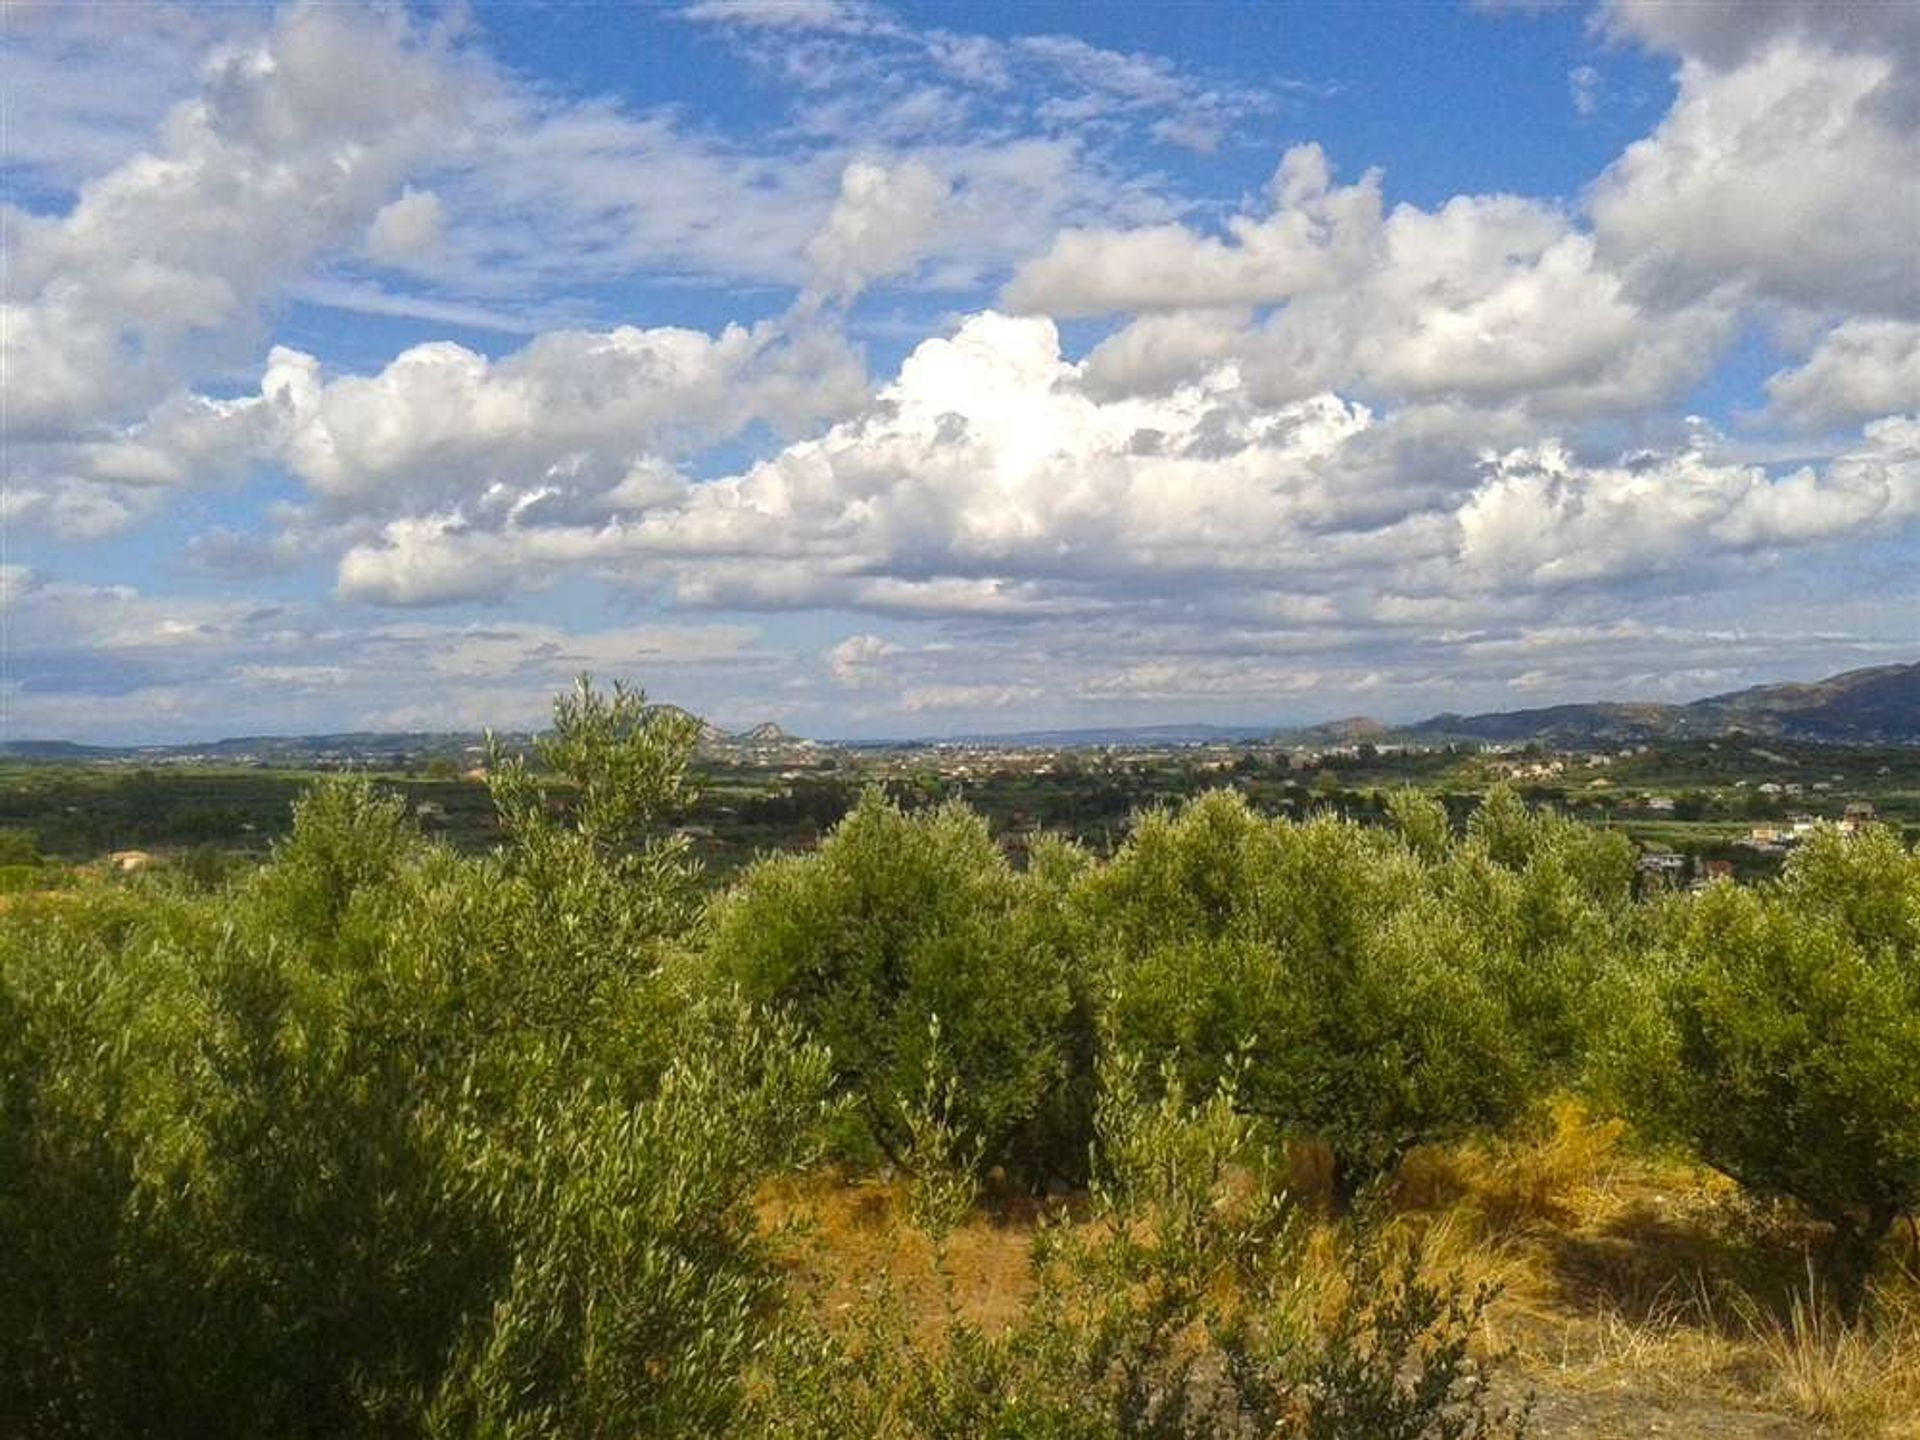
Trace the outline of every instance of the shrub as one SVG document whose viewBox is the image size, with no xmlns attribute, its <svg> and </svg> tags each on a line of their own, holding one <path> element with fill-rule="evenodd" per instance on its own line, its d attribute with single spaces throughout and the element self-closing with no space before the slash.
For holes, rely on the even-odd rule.
<svg viewBox="0 0 1920 1440">
<path fill-rule="evenodd" d="M 1851 839 L 1826 831 L 1805 843 L 1777 882 L 1751 891 L 1720 885 L 1670 909 L 1651 1022 L 1621 1054 L 1624 1083 L 1646 1125 L 1686 1141 L 1705 1162 L 1755 1191 L 1792 1197 L 1833 1228 L 1827 1273 L 1845 1307 L 1855 1307 L 1875 1251 L 1896 1219 L 1920 1206 L 1920 875 L 1920 859 L 1882 829 Z"/>
<path fill-rule="evenodd" d="M 1110 992 L 1107 1025 L 1121 1048 L 1176 1056 L 1188 1087 L 1212 1086 L 1242 1057 L 1246 1066 L 1239 1101 L 1285 1134 L 1325 1141 L 1334 1158 L 1336 1199 L 1343 1205 L 1416 1145 L 1505 1124 L 1523 1112 L 1547 1078 L 1520 1026 L 1518 936 L 1483 933 L 1460 890 L 1385 833 L 1323 817 L 1302 825 L 1260 819 L 1230 792 L 1214 792 L 1177 813 L 1145 816 L 1112 866 L 1085 887 Z"/>
<path fill-rule="evenodd" d="M 930 1037 L 937 1019 L 943 1066 L 954 1082 L 951 1121 L 988 1162 L 1041 1160 L 1032 1136 L 1045 1119 L 1047 1092 L 1066 1074 L 1074 1002 L 1048 901 L 1059 867 L 1050 861 L 1024 876 L 1014 873 L 978 816 L 956 804 L 907 814 L 877 791 L 869 791 L 812 855 L 769 858 L 756 864 L 710 914 L 706 942 L 715 967 L 757 1002 L 784 1007 L 831 1052 L 838 1087 L 855 1101 L 872 1140 L 897 1162 L 906 1160 L 911 1139 L 907 1116 L 933 1077 Z"/>
<path fill-rule="evenodd" d="M 620 818 L 654 816 L 678 771 L 662 736 L 623 725 L 639 698 L 604 703 L 583 687 L 556 738 L 581 796 L 576 825 L 514 804 L 536 793 L 534 778 L 512 772 L 501 793 L 513 819 L 502 854 L 469 861 L 414 834 L 401 806 L 359 779 L 319 785 L 300 804 L 291 836 L 250 881 L 209 897 L 161 887 L 103 887 L 10 909 L 0 921 L 0 1430 L 51 1435 L 724 1434 L 746 1393 L 746 1368 L 775 1331 L 775 1276 L 756 1236 L 750 1191 L 768 1171 L 803 1156 L 816 1129 L 827 1077 L 825 1055 L 729 996 L 683 996 L 654 961 L 682 900 L 644 891 L 672 862 Z"/>
<path fill-rule="evenodd" d="M 8 827 L 0 829 L 0 868 L 21 867 L 38 867 L 43 859 L 38 839 L 33 831 Z"/>
<path fill-rule="evenodd" d="M 1483 1440 L 1524 1434 L 1526 1420 L 1491 1405 L 1488 1370 L 1469 1356 L 1468 1342 L 1491 1296 L 1429 1281 L 1375 1233 L 1362 1231 L 1335 1241 L 1330 1259 L 1311 1259 L 1305 1225 L 1272 1186 L 1273 1168 L 1229 1083 L 1198 1103 L 1186 1097 L 1176 1075 L 1163 1075 L 1148 1099 L 1132 1061 L 1116 1056 L 1103 1083 L 1099 1117 L 1099 1164 L 1091 1223 L 1056 1221 L 1043 1228 L 1034 1245 L 1035 1291 L 1009 1325 L 989 1332 L 949 1309 L 932 1343 L 883 1302 L 851 1342 L 825 1337 L 793 1358 L 762 1419 L 765 1432 L 785 1437 L 861 1434 L 891 1440 L 1175 1438 L 1211 1440 L 1254 1435 L 1299 1440 Z"/>
</svg>

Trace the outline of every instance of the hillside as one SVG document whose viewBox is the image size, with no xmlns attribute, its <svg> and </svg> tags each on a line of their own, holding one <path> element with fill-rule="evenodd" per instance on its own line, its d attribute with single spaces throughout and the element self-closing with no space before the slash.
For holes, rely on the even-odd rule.
<svg viewBox="0 0 1920 1440">
<path fill-rule="evenodd" d="M 1534 740 L 1557 744 L 1626 743 L 1743 733 L 1830 743 L 1920 743 L 1920 663 L 1863 668 L 1813 682 L 1764 685 L 1680 704 L 1600 702 L 1468 715 L 1446 713 L 1401 729 L 1403 735 L 1430 739 L 1453 738 L 1507 743 Z"/>
<path fill-rule="evenodd" d="M 1813 682 L 1762 685 L 1681 704 L 1606 701 L 1464 715 L 1450 712 L 1397 728 L 1359 715 L 1277 732 L 1270 726 L 1178 723 L 924 737 L 914 742 L 1012 749 L 1211 744 L 1272 740 L 1294 745 L 1332 746 L 1394 740 L 1520 743 L 1531 741 L 1560 745 L 1634 744 L 1741 733 L 1821 743 L 1920 744 L 1920 662 L 1858 669 Z M 21 740 L 0 744 L 0 758 L 31 762 L 133 761 L 151 763 L 189 761 L 294 765 L 314 760 L 378 765 L 399 757 L 471 754 L 484 739 L 478 732 L 413 733 L 355 732 L 291 737 L 253 736 L 190 744 L 151 746 L 89 746 L 61 740 Z M 818 743 L 794 736 L 772 720 L 732 733 L 701 720 L 700 749 L 721 755 L 733 750 L 811 749 Z M 501 735 L 509 746 L 525 744 L 528 735 Z M 662 705 L 660 711 L 689 714 L 678 706 Z"/>
<path fill-rule="evenodd" d="M 1765 686 L 1705 700 L 1687 708 L 1724 726 L 1797 738 L 1842 741 L 1908 741 L 1920 739 L 1920 663 L 1857 669 L 1814 683 Z"/>
</svg>

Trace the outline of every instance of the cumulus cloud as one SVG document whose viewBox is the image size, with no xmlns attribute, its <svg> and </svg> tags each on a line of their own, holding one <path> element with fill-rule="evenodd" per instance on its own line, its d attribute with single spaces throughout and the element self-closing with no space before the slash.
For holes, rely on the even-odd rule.
<svg viewBox="0 0 1920 1440">
<path fill-rule="evenodd" d="M 1814 43 L 1839 52 L 1891 55 L 1908 69 L 1920 61 L 1920 19 L 1911 6 L 1896 4 L 1838 4 L 1825 0 L 1645 0 L 1606 0 L 1598 15 L 1600 25 L 1616 37 L 1636 40 L 1661 50 L 1730 69 L 1783 39 Z"/>
<path fill-rule="evenodd" d="M 824 228 L 807 244 L 806 255 L 827 290 L 844 299 L 872 280 L 899 273 L 918 261 L 943 222 L 942 211 L 951 189 L 929 166 L 913 160 L 892 168 L 863 161 L 849 165 L 842 175 L 840 194 Z"/>
<path fill-rule="evenodd" d="M 1270 187 L 1271 212 L 1230 219 L 1224 239 L 1180 226 L 1069 232 L 1015 276 L 1006 293 L 1011 304 L 1055 313 L 1151 312 L 1103 342 L 1090 359 L 1090 382 L 1110 394 L 1152 391 L 1232 356 L 1263 395 L 1278 400 L 1336 388 L 1401 399 L 1463 397 L 1485 402 L 1520 400 L 1545 411 L 1578 413 L 1645 406 L 1703 372 L 1730 331 L 1734 311 L 1718 296 L 1677 311 L 1652 310 L 1635 298 L 1625 273 L 1605 263 L 1592 237 L 1554 206 L 1514 195 L 1460 196 L 1431 211 L 1403 204 L 1383 214 L 1380 176 L 1372 171 L 1350 186 L 1334 186 L 1318 146 L 1289 150 Z M 1265 321 L 1255 321 L 1253 307 L 1279 306 Z"/>
<path fill-rule="evenodd" d="M 1636 269 L 1647 283 L 1683 297 L 1741 283 L 1755 295 L 1821 311 L 1852 309 L 1910 317 L 1920 312 L 1913 240 L 1920 209 L 1920 126 L 1900 123 L 1887 104 L 1898 73 L 1895 61 L 1883 52 L 1836 53 L 1794 38 L 1781 38 L 1727 70 L 1692 59 L 1681 66 L 1676 103 L 1650 136 L 1631 145 L 1593 185 L 1587 201 L 1604 260 Z M 1831 7 L 1834 12 L 1879 7 Z"/>
<path fill-rule="evenodd" d="M 157 514 L 171 491 L 190 485 L 231 486 L 244 478 L 253 462 L 274 445 L 281 411 L 265 396 L 214 399 L 179 391 L 158 402 L 143 418 L 119 428 L 95 427 L 72 437 L 20 438 L 9 443 L 6 513 L 11 520 L 46 529 L 66 539 L 95 539 L 118 533 Z"/>
<path fill-rule="evenodd" d="M 398 521 L 342 560 L 343 591 L 400 604 L 476 596 L 582 568 L 631 583 L 672 579 L 683 604 L 772 609 L 830 607 L 884 614 L 1005 619 L 1137 614 L 1176 599 L 1199 615 L 1258 614 L 1289 630 L 1360 618 L 1435 621 L 1453 601 L 1491 617 L 1549 594 L 1684 572 L 1696 580 L 1717 563 L 1849 537 L 1898 534 L 1920 504 L 1920 468 L 1913 421 L 1870 424 L 1857 447 L 1823 466 L 1780 472 L 1717 458 L 1706 444 L 1593 460 L 1554 438 L 1489 449 L 1487 436 L 1535 434 L 1519 413 L 1416 405 L 1380 415 L 1330 394 L 1266 405 L 1232 363 L 1158 398 L 1102 398 L 1086 384 L 1089 365 L 1064 358 L 1052 322 L 987 313 L 916 350 L 866 411 L 726 479 L 690 484 L 664 504 L 602 523 L 543 523 L 536 514 L 489 526 L 446 518 Z M 873 636 L 854 636 L 828 658 L 830 671 L 845 684 L 897 655 Z"/>
<path fill-rule="evenodd" d="M 1767 383 L 1768 398 L 1775 412 L 1803 424 L 1829 425 L 1903 412 L 1920 412 L 1920 324 L 1891 320 L 1854 319 L 1839 324 L 1823 336 L 1803 363 L 1774 375 Z"/>
<path fill-rule="evenodd" d="M 171 110 L 154 146 L 83 185 L 72 212 L 56 219 L 5 207 L 3 240 L 10 252 L 4 332 L 10 427 L 29 436 L 117 418 L 175 388 L 180 374 L 228 353 L 222 347 L 256 332 L 262 304 L 319 255 L 356 237 L 419 158 L 443 143 L 458 106 L 457 76 L 431 42 L 394 17 L 316 6 L 291 9 L 259 42 L 219 52 L 209 61 L 200 93 Z"/>
<path fill-rule="evenodd" d="M 881 670 L 887 659 L 900 653 L 901 647 L 878 635 L 863 633 L 846 637 L 827 652 L 825 656 L 829 672 L 837 684 L 852 689 L 865 688 L 881 682 Z"/>
<path fill-rule="evenodd" d="M 779 434 L 801 433 L 866 399 L 865 367 L 836 330 L 798 320 L 726 327 L 717 335 L 676 327 L 549 332 L 496 361 L 451 341 L 412 346 L 376 373 L 328 376 L 316 356 L 274 346 L 255 394 L 219 400 L 176 392 L 134 423 L 84 438 L 19 442 L 13 455 L 14 518 L 46 523 L 66 534 L 109 533 L 151 513 L 167 488 L 234 483 L 265 462 L 282 464 L 336 520 L 411 517 L 394 538 L 419 534 L 422 513 L 444 514 L 447 527 L 464 528 L 463 510 L 482 522 L 589 517 L 632 513 L 675 500 L 684 487 L 672 461 L 759 424 Z M 447 598 L 448 582 L 437 579 L 419 595 Z"/>
<path fill-rule="evenodd" d="M 1806 466 L 1776 477 L 1759 466 L 1716 464 L 1697 452 L 1629 457 L 1617 464 L 1580 466 L 1558 445 L 1535 446 L 1500 456 L 1489 465 L 1486 478 L 1459 513 L 1460 558 L 1466 573 L 1484 582 L 1509 587 L 1559 587 L 1701 566 L 1709 557 L 1772 547 L 1788 547 L 1897 527 L 1920 514 L 1920 423 L 1892 419 L 1868 427 L 1861 445 L 1820 471 Z"/>
<path fill-rule="evenodd" d="M 804 328 L 796 333 L 771 324 L 750 329 L 731 325 L 717 335 L 671 327 L 551 332 L 497 361 L 447 341 L 412 347 L 375 374 L 324 379 L 314 357 L 276 349 L 263 387 L 284 403 L 281 451 L 289 467 L 322 499 L 358 512 L 427 507 L 494 495 L 493 504 L 512 505 L 531 498 L 599 497 L 614 491 L 624 507 L 669 493 L 655 459 L 692 450 L 762 421 L 779 431 L 796 431 L 859 402 L 866 394 L 863 367 L 834 332 Z"/>
<path fill-rule="evenodd" d="M 409 186 L 400 197 L 383 207 L 375 216 L 368 230 L 366 244 L 367 253 L 378 262 L 393 264 L 417 260 L 431 253 L 440 243 L 443 226 L 443 207 L 438 196 L 431 190 L 416 190 Z"/>
<path fill-rule="evenodd" d="M 1006 289 L 1005 300 L 1012 308 L 1066 317 L 1133 311 L 1270 304 L 1339 286 L 1365 267 L 1378 245 L 1381 220 L 1381 176 L 1372 170 L 1351 186 L 1333 187 L 1328 161 L 1317 143 L 1288 150 L 1267 190 L 1273 207 L 1267 216 L 1235 215 L 1227 221 L 1227 238 L 1201 234 L 1185 225 L 1174 224 L 1117 231 L 1075 229 L 1061 233 L 1046 254 L 1022 266 Z"/>
</svg>

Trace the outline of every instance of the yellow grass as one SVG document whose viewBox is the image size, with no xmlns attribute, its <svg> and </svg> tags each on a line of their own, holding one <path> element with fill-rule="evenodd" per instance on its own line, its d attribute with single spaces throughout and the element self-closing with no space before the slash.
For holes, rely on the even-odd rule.
<svg viewBox="0 0 1920 1440">
<path fill-rule="evenodd" d="M 1484 1352 L 1510 1354 L 1523 1384 L 1571 1396 L 1638 1395 L 1775 1412 L 1845 1440 L 1920 1440 L 1920 1287 L 1891 1265 L 1863 1323 L 1849 1328 L 1819 1298 L 1804 1269 L 1816 1231 L 1788 1211 L 1752 1204 L 1710 1171 L 1636 1153 L 1618 1122 L 1591 1117 L 1569 1102 L 1526 1141 L 1433 1149 L 1411 1156 L 1395 1186 L 1387 1224 L 1416 1252 L 1426 1274 L 1501 1291 L 1485 1317 Z M 768 1191 L 761 1210 L 768 1223 L 797 1227 L 789 1255 L 802 1293 L 825 1315 L 850 1313 L 880 1285 L 904 1305 L 915 1328 L 931 1337 L 951 1308 L 989 1329 L 1010 1321 L 1031 1292 L 1030 1244 L 1047 1203 L 1004 1199 L 981 1207 L 946 1240 L 941 1266 L 929 1241 L 909 1227 L 904 1185 L 824 1173 Z M 1337 1278 L 1331 1222 L 1320 1220 L 1305 1247 L 1308 1290 L 1331 1295 Z M 1285 1158 L 1288 1188 L 1312 1209 L 1324 1162 L 1311 1147 L 1291 1147 Z"/>
<path fill-rule="evenodd" d="M 1754 1313 L 1750 1318 L 1753 1338 L 1767 1364 L 1766 1380 L 1773 1395 L 1792 1410 L 1823 1425 L 1837 1435 L 1872 1440 L 1882 1437 L 1920 1437 L 1920 1308 L 1911 1294 L 1882 1293 L 1879 1313 L 1871 1325 L 1847 1325 L 1810 1282 L 1806 1291 L 1791 1298 L 1785 1317 Z"/>
</svg>

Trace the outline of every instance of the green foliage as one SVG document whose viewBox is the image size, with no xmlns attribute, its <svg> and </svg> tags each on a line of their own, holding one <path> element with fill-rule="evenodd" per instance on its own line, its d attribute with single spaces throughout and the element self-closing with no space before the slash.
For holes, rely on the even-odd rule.
<svg viewBox="0 0 1920 1440">
<path fill-rule="evenodd" d="M 1452 837 L 1450 822 L 1445 806 L 1437 799 L 1411 787 L 1403 787 L 1389 794 L 1387 808 L 1391 823 L 1415 854 L 1430 862 L 1437 862 L 1446 856 Z"/>
<path fill-rule="evenodd" d="M 936 1344 L 917 1344 L 896 1313 L 878 1306 L 853 1344 L 824 1341 L 796 1357 L 767 1407 L 763 1429 L 781 1437 L 857 1434 L 889 1440 L 1135 1440 L 1218 1440 L 1246 1436 L 1324 1440 L 1484 1440 L 1524 1434 L 1526 1419 L 1492 1407 L 1487 1371 L 1469 1357 L 1468 1342 L 1490 1297 L 1431 1282 L 1377 1235 L 1358 1233 L 1339 1242 L 1333 1265 L 1308 1263 L 1306 1227 L 1272 1186 L 1272 1170 L 1230 1083 L 1194 1103 L 1169 1073 L 1146 1099 L 1135 1062 L 1116 1056 L 1099 1103 L 1100 1165 L 1091 1224 L 1053 1223 L 1035 1243 L 1036 1291 L 1010 1325 L 990 1333 L 950 1310 Z"/>
<path fill-rule="evenodd" d="M 32 832 L 13 828 L 0 828 L 0 868 L 38 866 L 42 859 L 38 842 Z"/>
<path fill-rule="evenodd" d="M 1876 1248 L 1898 1216 L 1920 1209 L 1920 859 L 1882 829 L 1851 839 L 1825 831 L 1803 845 L 1778 882 L 1752 890 L 1719 885 L 1664 912 L 1664 950 L 1647 1013 L 1619 1057 L 1620 1080 L 1646 1125 L 1684 1140 L 1706 1162 L 1756 1191 L 1792 1197 L 1835 1228 L 1828 1269 L 1844 1303 L 1855 1303 Z"/>
<path fill-rule="evenodd" d="M 504 869 L 535 909 L 535 922 L 545 930 L 562 923 L 595 945 L 621 950 L 638 938 L 677 929 L 690 917 L 694 896 L 686 839 L 665 829 L 690 798 L 686 773 L 699 733 L 699 721 L 679 711 L 647 706 L 644 694 L 616 685 L 610 693 L 599 692 L 583 675 L 572 692 L 555 700 L 552 731 L 535 741 L 533 766 L 524 757 L 506 755 L 491 740 L 487 783 L 506 842 L 500 853 Z"/>
<path fill-rule="evenodd" d="M 940 1066 L 948 1067 L 954 1086 L 946 1121 L 990 1163 L 1034 1158 L 1030 1135 L 1043 1122 L 1048 1091 L 1064 1074 L 1075 1002 L 1055 935 L 1058 917 L 1048 898 L 1062 862 L 1051 859 L 1025 876 L 1014 873 L 977 816 L 954 804 L 909 814 L 871 790 L 813 854 L 762 860 L 710 913 L 706 939 L 712 962 L 753 1000 L 786 1008 L 832 1055 L 839 1088 L 854 1099 L 874 1141 L 898 1161 L 912 1149 L 908 1116 Z M 930 1039 L 941 1041 L 938 1067 Z"/>
<path fill-rule="evenodd" d="M 726 1433 L 741 1409 L 744 1378 L 767 1340 L 779 1295 L 777 1275 L 760 1254 L 750 1203 L 753 1187 L 771 1168 L 800 1159 L 805 1137 L 817 1128 L 826 1057 L 801 1047 L 784 1027 L 735 1012 L 691 1023 L 688 1036 L 704 1042 L 667 1066 L 653 1095 L 636 1106 L 587 1091 L 554 1108 L 520 1144 L 484 1144 L 477 1158 L 509 1238 L 510 1259 L 484 1315 L 471 1315 L 424 1417 L 427 1434 L 568 1437 L 584 1434 L 702 1436 Z"/>
<path fill-rule="evenodd" d="M 66 887 L 75 881 L 72 872 L 61 866 L 53 865 L 0 865 L 0 895 L 27 894 Z"/>
<path fill-rule="evenodd" d="M 291 836 L 249 882 L 206 897 L 174 886 L 104 887 L 14 907 L 0 918 L 0 1392 L 0 1431 L 53 1435 L 722 1434 L 745 1397 L 748 1368 L 777 1320 L 776 1277 L 755 1233 L 750 1192 L 769 1171 L 804 1157 L 821 1115 L 827 1059 L 783 1025 L 724 993 L 690 994 L 657 961 L 684 898 L 645 893 L 679 878 L 641 828 L 674 801 L 677 733 L 625 725 L 632 702 L 581 692 L 563 713 L 554 751 L 582 796 L 579 827 L 523 804 L 500 855 L 466 860 L 420 838 L 398 802 L 356 778 L 319 785 L 299 806 Z M 534 780 L 514 773 L 500 791 L 508 807 L 537 794 Z"/>
<path fill-rule="evenodd" d="M 1204 797 L 1177 813 L 1144 816 L 1124 850 L 1084 891 L 1110 994 L 1107 1019 L 1118 1046 L 1176 1058 L 1189 1088 L 1209 1088 L 1242 1058 L 1241 1102 L 1286 1134 L 1324 1141 L 1334 1153 L 1337 1197 L 1345 1202 L 1415 1145 L 1502 1126 L 1522 1114 L 1572 1048 L 1574 993 L 1564 927 L 1578 929 L 1584 901 L 1570 883 L 1555 898 L 1579 914 L 1561 918 L 1533 891 L 1549 888 L 1546 866 L 1519 879 L 1492 862 L 1479 839 L 1444 853 L 1430 813 L 1401 800 L 1402 824 L 1420 828 L 1427 843 L 1418 852 L 1379 832 L 1323 816 L 1303 825 L 1264 820 L 1224 790 Z M 1605 936 L 1597 921 L 1580 932 L 1582 944 Z"/>
</svg>

